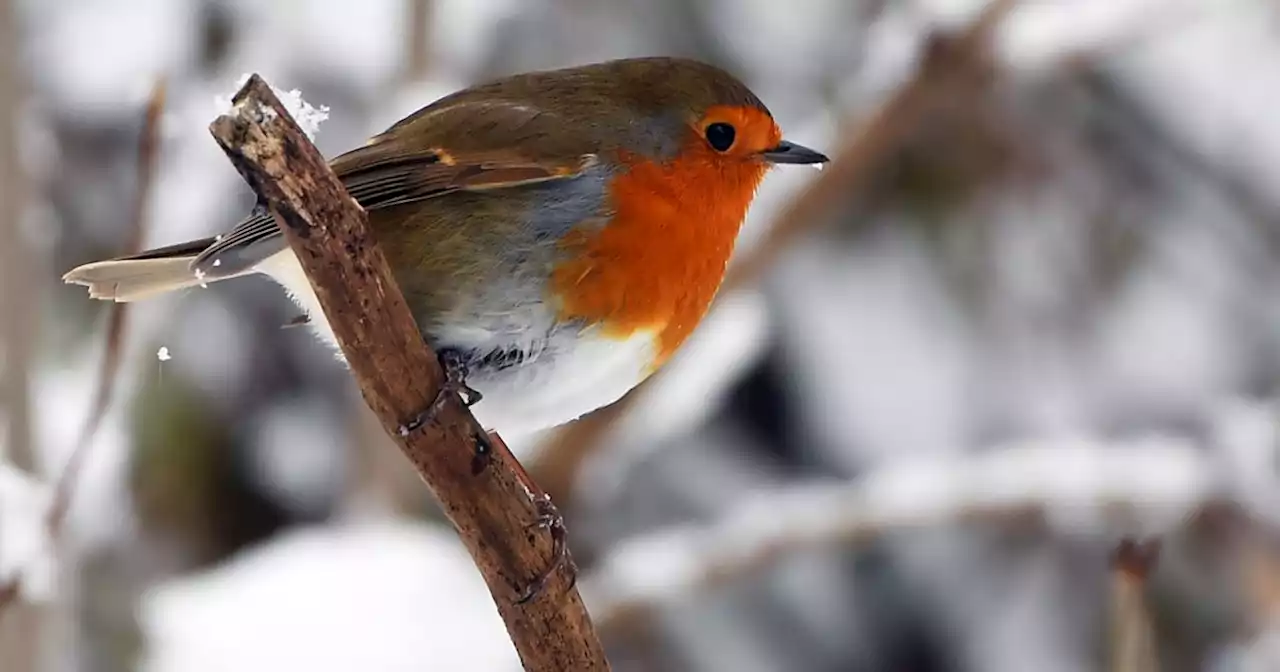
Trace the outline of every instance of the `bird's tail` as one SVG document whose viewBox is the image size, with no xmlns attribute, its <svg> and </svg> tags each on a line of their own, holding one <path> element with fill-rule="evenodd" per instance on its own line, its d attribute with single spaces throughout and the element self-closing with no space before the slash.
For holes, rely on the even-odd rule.
<svg viewBox="0 0 1280 672">
<path fill-rule="evenodd" d="M 88 263 L 73 269 L 63 276 L 64 282 L 88 286 L 91 298 L 121 302 L 132 302 L 172 291 L 201 285 L 234 277 L 244 273 L 203 277 L 192 270 L 191 263 L 198 254 L 215 242 L 212 237 L 148 251 L 137 255 Z"/>
</svg>

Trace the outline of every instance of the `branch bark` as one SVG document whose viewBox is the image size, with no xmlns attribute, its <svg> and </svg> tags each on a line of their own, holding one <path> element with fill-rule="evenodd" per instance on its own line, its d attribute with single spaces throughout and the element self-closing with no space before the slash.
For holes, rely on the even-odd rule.
<svg viewBox="0 0 1280 672">
<path fill-rule="evenodd" d="M 232 113 L 217 118 L 209 128 L 241 175 L 271 210 L 311 282 L 365 400 L 438 499 L 483 576 L 526 671 L 609 670 L 600 642 L 571 577 L 572 561 L 564 562 L 533 599 L 520 604 L 520 593 L 555 562 L 551 536 L 538 531 L 537 488 L 499 439 L 486 458 L 477 457 L 478 424 L 454 394 L 431 423 L 409 432 L 401 429 L 435 401 L 444 377 L 435 354 L 423 339 L 367 223 L 365 214 L 263 80 L 255 74 L 234 97 Z"/>
</svg>

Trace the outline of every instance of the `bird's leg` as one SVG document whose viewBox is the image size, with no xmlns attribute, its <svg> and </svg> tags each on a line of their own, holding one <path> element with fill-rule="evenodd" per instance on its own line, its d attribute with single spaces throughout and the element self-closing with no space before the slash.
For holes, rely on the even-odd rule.
<svg viewBox="0 0 1280 672">
<path fill-rule="evenodd" d="M 404 436 L 431 423 L 443 408 L 451 395 L 458 395 L 460 401 L 468 408 L 479 402 L 483 397 L 481 393 L 467 385 L 466 381 L 469 371 L 464 357 L 459 351 L 450 349 L 441 349 L 437 355 L 444 374 L 444 380 L 435 398 L 428 408 L 407 423 L 400 426 L 399 433 Z M 478 429 L 474 432 L 477 459 L 486 458 L 491 454 L 493 446 L 486 432 Z"/>
<path fill-rule="evenodd" d="M 265 217 L 272 217 L 268 201 L 260 195 L 258 195 L 250 215 L 252 218 Z"/>
<path fill-rule="evenodd" d="M 437 355 L 445 375 L 445 380 L 442 393 L 454 392 L 459 394 L 462 401 L 468 408 L 482 400 L 482 394 L 465 383 L 470 372 L 462 353 L 452 349 L 441 349 Z"/>
<path fill-rule="evenodd" d="M 529 526 L 548 530 L 551 534 L 553 546 L 550 566 L 533 580 L 522 593 L 516 603 L 524 604 L 540 593 L 551 576 L 562 566 L 567 566 L 570 572 L 569 589 L 576 585 L 578 568 L 569 555 L 567 547 L 567 530 L 564 519 L 547 494 L 539 494 L 534 497 L 534 502 L 538 516 L 534 523 Z"/>
</svg>

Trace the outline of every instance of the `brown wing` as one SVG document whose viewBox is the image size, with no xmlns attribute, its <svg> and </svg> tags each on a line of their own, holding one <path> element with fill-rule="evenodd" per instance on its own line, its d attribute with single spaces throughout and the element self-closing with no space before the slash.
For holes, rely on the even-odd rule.
<svg viewBox="0 0 1280 672">
<path fill-rule="evenodd" d="M 434 111 L 428 108 L 414 117 L 412 124 L 398 124 L 366 145 L 333 159 L 331 165 L 355 200 L 368 212 L 444 196 L 458 191 L 479 192 L 578 177 L 594 160 L 589 147 L 573 142 L 547 142 L 557 119 L 525 105 L 487 102 L 452 103 Z M 192 264 L 198 274 L 212 278 L 239 273 L 285 248 L 286 242 L 270 214 L 257 211 L 203 251 Z"/>
</svg>

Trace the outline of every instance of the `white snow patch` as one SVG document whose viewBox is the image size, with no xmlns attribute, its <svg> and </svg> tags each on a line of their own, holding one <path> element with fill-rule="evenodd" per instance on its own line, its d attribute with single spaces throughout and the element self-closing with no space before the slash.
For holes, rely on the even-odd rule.
<svg viewBox="0 0 1280 672">
<path fill-rule="evenodd" d="M 52 596 L 56 573 L 56 567 L 52 541 L 49 536 L 46 517 L 52 497 L 50 487 L 9 463 L 0 461 L 0 584 L 6 585 L 15 580 L 24 598 L 30 601 L 43 602 Z"/>
<path fill-rule="evenodd" d="M 344 672 L 355 669 L 382 672 L 437 670 L 504 671 L 519 669 L 519 660 L 480 576 L 452 534 L 440 529 L 414 523 L 388 521 L 301 530 L 246 552 L 207 573 L 168 582 L 143 597 L 139 615 L 148 646 L 139 669 L 149 672 L 275 671 L 285 669 Z"/>
</svg>

